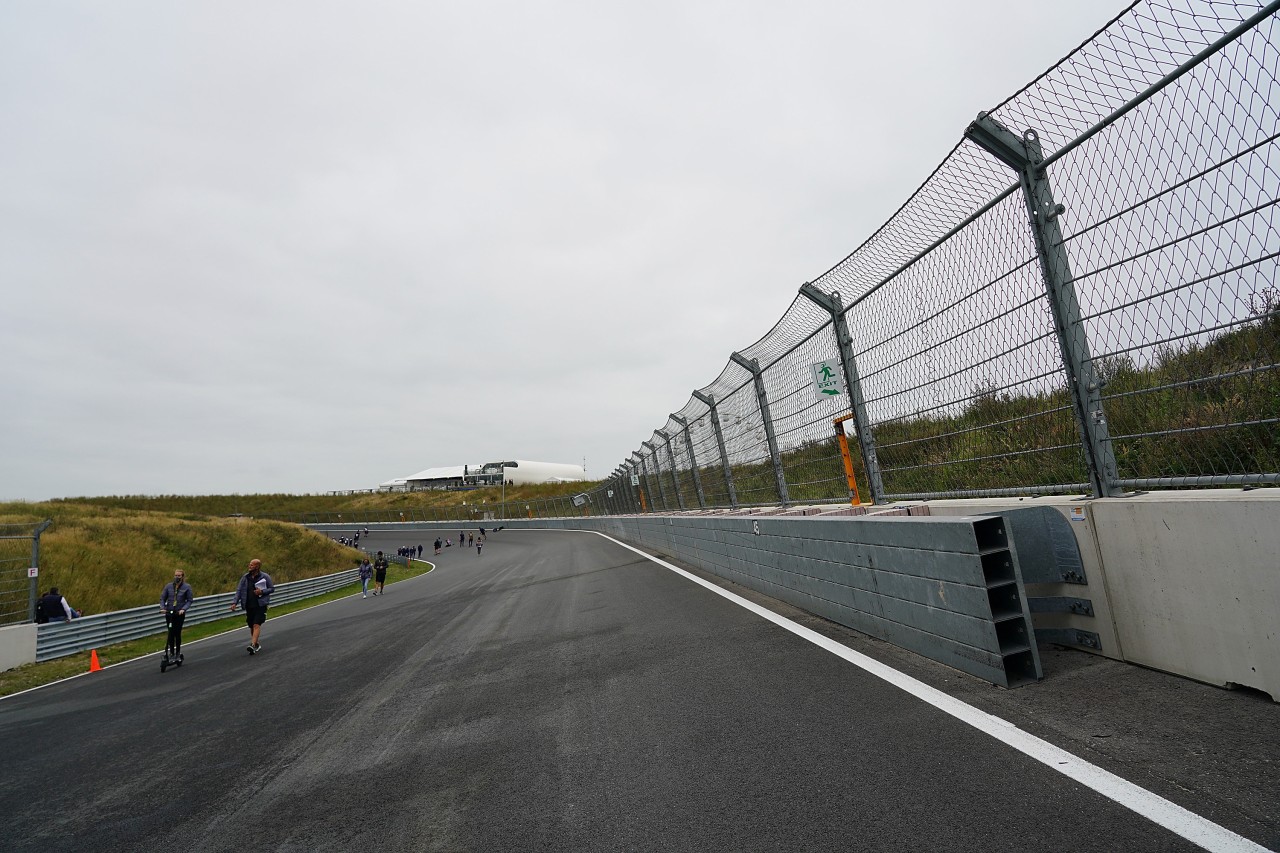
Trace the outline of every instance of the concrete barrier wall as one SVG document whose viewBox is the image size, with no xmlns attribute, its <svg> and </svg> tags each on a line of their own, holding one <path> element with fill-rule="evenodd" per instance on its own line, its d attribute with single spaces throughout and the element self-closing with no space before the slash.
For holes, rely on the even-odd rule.
<svg viewBox="0 0 1280 853">
<path fill-rule="evenodd" d="M 37 625 L 31 623 L 0 627 L 0 671 L 4 671 L 29 663 L 35 662 L 37 643 Z"/>
</svg>

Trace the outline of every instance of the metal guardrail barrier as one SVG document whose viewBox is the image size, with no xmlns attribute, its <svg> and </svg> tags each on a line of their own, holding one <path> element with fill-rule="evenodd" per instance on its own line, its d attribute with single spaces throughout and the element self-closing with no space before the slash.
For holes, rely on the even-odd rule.
<svg viewBox="0 0 1280 853">
<path fill-rule="evenodd" d="M 37 663 L 85 651 L 165 632 L 167 628 L 157 600 L 155 604 L 79 618 L 71 621 L 38 625 L 37 634 Z M 358 569 L 354 568 L 332 574 L 277 585 L 271 597 L 272 607 L 323 594 L 358 582 Z M 185 625 L 189 626 L 218 620 L 233 615 L 228 611 L 235 596 L 234 591 L 196 598 L 188 610 Z"/>
</svg>

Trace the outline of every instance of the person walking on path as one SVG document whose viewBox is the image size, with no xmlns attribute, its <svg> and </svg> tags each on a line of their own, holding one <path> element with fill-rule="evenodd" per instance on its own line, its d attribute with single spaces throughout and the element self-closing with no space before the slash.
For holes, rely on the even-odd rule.
<svg viewBox="0 0 1280 853">
<path fill-rule="evenodd" d="M 181 636 L 186 613 L 194 599 L 192 588 L 185 580 L 185 572 L 181 568 L 174 571 L 173 581 L 164 587 L 160 600 L 160 606 L 169 628 L 166 643 L 166 657 L 175 662 L 181 662 Z"/>
<path fill-rule="evenodd" d="M 247 622 L 251 636 L 247 651 L 252 655 L 260 651 L 259 637 L 262 625 L 265 621 L 270 595 L 274 589 L 274 585 L 269 575 L 261 571 L 261 561 L 253 558 L 248 565 L 248 570 L 240 579 L 231 609 L 233 613 L 238 607 L 244 606 Z"/>
<path fill-rule="evenodd" d="M 434 542 L 434 553 L 438 556 L 441 552 L 442 546 L 442 542 L 441 538 L 437 537 Z"/>
<path fill-rule="evenodd" d="M 362 586 L 362 598 L 367 598 L 369 583 L 373 576 L 373 565 L 366 559 L 361 564 L 359 568 L 359 576 Z"/>
<path fill-rule="evenodd" d="M 418 544 L 417 547 L 417 558 L 420 559 L 422 554 L 423 548 L 422 544 Z"/>
<path fill-rule="evenodd" d="M 483 539 L 478 539 L 476 543 L 477 556 L 480 556 L 483 546 Z"/>
<path fill-rule="evenodd" d="M 383 555 L 382 551 L 378 551 L 373 566 L 375 574 L 375 588 L 374 595 L 378 595 L 383 594 L 388 566 L 388 561 Z"/>
</svg>

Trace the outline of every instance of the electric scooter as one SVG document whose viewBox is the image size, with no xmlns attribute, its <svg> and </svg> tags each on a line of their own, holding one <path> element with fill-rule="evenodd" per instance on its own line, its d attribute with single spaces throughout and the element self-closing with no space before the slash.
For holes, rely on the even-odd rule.
<svg viewBox="0 0 1280 853">
<path fill-rule="evenodd" d="M 171 637 L 167 637 L 166 642 L 166 648 L 160 664 L 160 669 L 163 674 L 169 666 L 181 667 L 185 656 L 176 652 L 173 646 L 173 641 Z"/>
</svg>

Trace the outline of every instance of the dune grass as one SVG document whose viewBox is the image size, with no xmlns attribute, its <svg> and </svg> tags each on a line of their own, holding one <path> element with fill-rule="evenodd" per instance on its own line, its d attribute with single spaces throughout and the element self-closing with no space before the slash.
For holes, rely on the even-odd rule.
<svg viewBox="0 0 1280 853">
<path fill-rule="evenodd" d="M 72 605 L 88 615 L 158 602 L 161 590 L 177 568 L 183 568 L 197 596 L 230 591 L 252 558 L 262 559 L 264 568 L 277 584 L 330 573 L 357 565 L 363 554 L 342 546 L 323 535 L 292 524 L 246 519 L 231 519 L 109 507 L 60 501 L 37 504 L 0 504 L 0 524 L 49 518 L 55 523 L 40 536 L 40 591 L 56 586 Z M 29 554 L 30 541 L 21 539 L 15 544 Z"/>
</svg>

